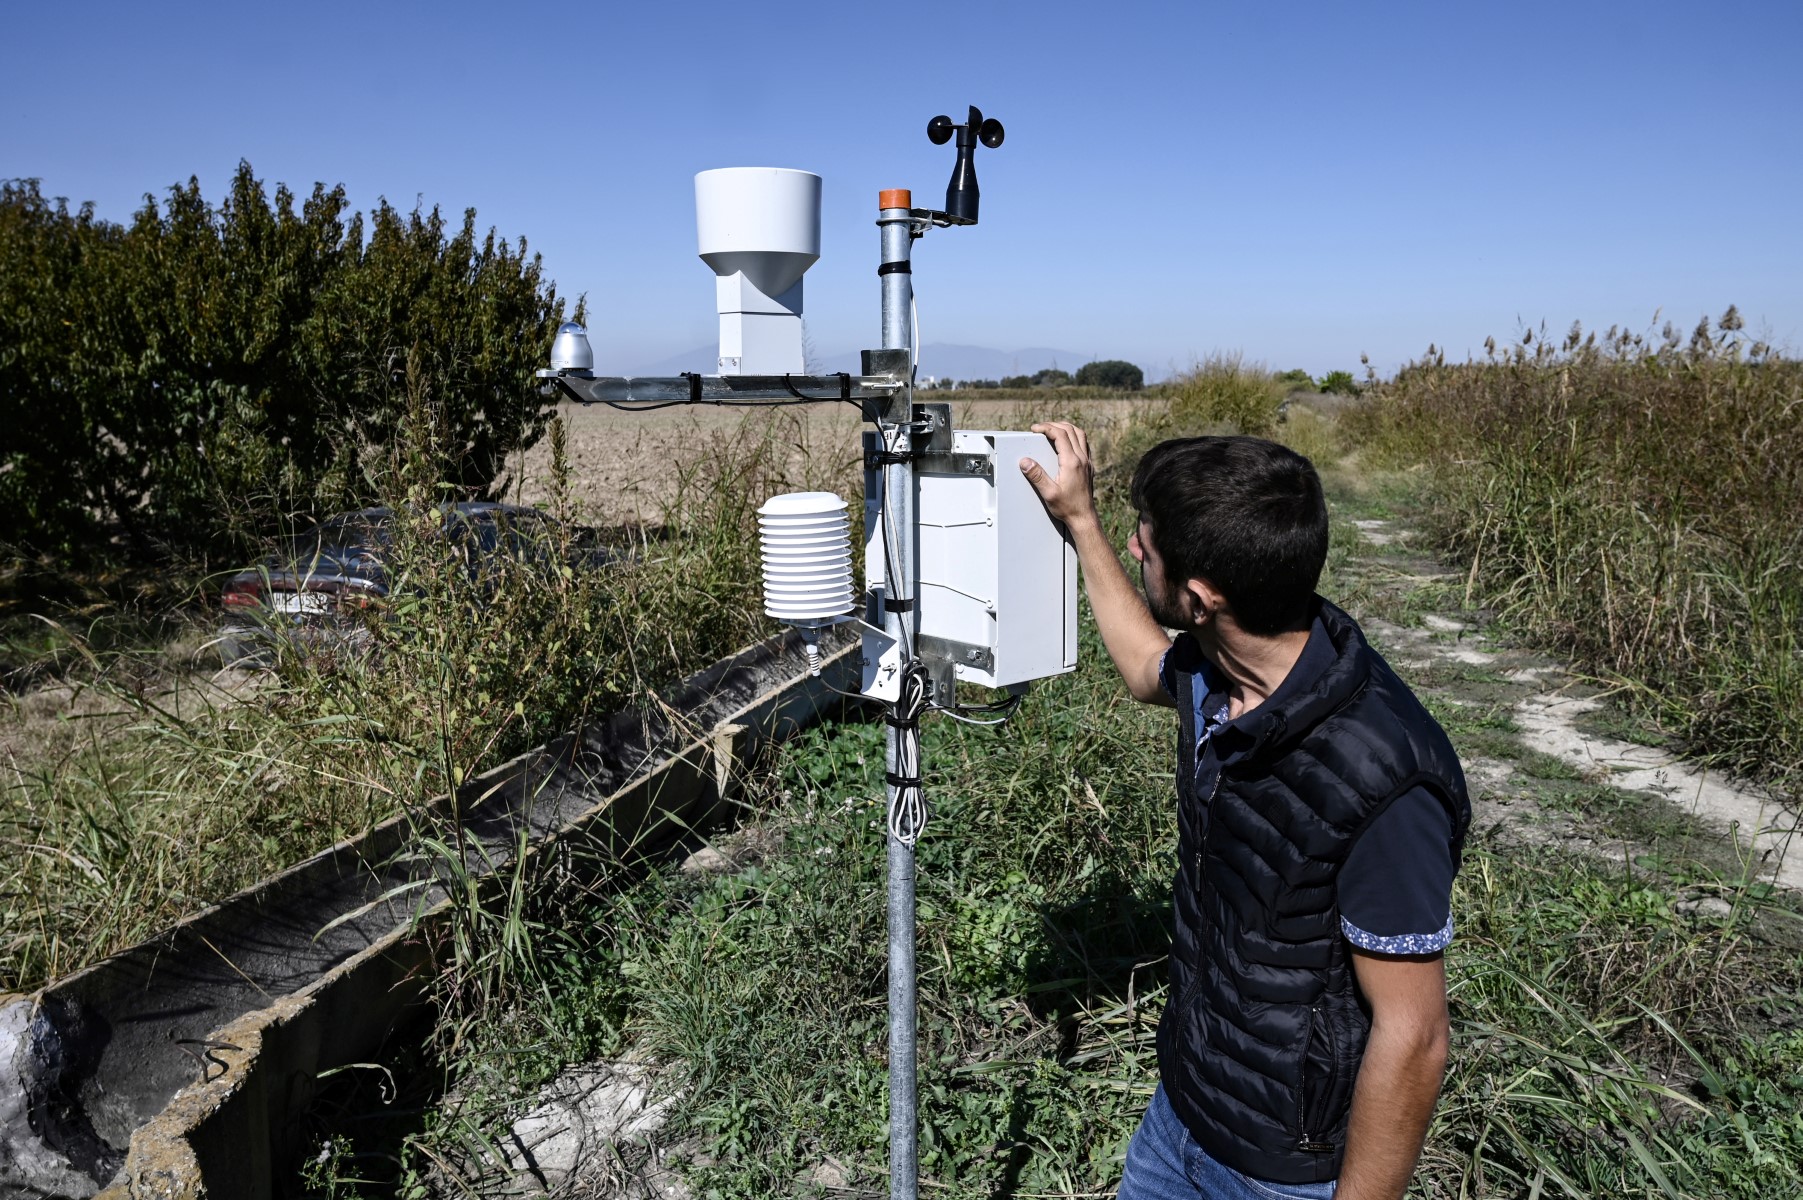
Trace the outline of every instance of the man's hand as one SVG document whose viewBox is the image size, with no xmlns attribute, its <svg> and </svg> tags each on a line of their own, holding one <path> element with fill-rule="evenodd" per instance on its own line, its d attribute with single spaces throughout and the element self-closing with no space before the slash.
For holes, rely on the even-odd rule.
<svg viewBox="0 0 1803 1200">
<path fill-rule="evenodd" d="M 1093 499 L 1093 466 L 1085 433 L 1070 422 L 1034 423 L 1031 430 L 1048 436 L 1057 454 L 1059 475 L 1055 479 L 1032 459 L 1023 459 L 1018 465 L 1055 520 L 1062 522 L 1078 556 L 1092 608 L 1105 646 L 1132 695 L 1144 703 L 1172 705 L 1159 680 L 1159 669 L 1171 642 L 1122 568 L 1122 563 L 1104 533 Z"/>
<path fill-rule="evenodd" d="M 1055 479 L 1032 459 L 1022 458 L 1019 463 L 1020 468 L 1045 505 L 1049 514 L 1068 528 L 1097 521 L 1093 490 L 1094 469 L 1085 433 L 1071 422 L 1055 421 L 1032 424 L 1031 431 L 1046 435 L 1051 441 L 1057 456 L 1059 472 Z"/>
<path fill-rule="evenodd" d="M 1372 1027 L 1355 1085 L 1345 1154 L 1336 1196 L 1349 1200 L 1396 1200 L 1402 1196 L 1418 1159 L 1441 1083 L 1450 1043 L 1443 956 L 1384 956 L 1353 949 L 1354 974 L 1372 1009 Z"/>
</svg>

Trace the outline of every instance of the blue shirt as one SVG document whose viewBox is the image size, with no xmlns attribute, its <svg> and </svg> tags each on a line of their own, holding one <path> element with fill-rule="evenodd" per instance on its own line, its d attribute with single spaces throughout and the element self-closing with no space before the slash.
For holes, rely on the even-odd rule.
<svg viewBox="0 0 1803 1200">
<path fill-rule="evenodd" d="M 1342 867 L 1336 885 L 1343 934 L 1355 947 L 1382 954 L 1422 954 L 1443 950 L 1453 936 L 1450 893 L 1453 876 L 1450 817 L 1441 801 L 1428 789 L 1418 786 L 1397 797 L 1359 836 Z M 1204 658 L 1198 662 L 1191 690 L 1195 706 L 1197 795 L 1210 796 L 1221 769 L 1250 751 L 1250 738 L 1230 714 L 1228 680 Z M 1317 682 L 1337 655 L 1323 624 L 1317 619 L 1298 661 L 1265 703 L 1277 702 Z M 1160 683 L 1173 700 L 1178 693 L 1171 673 L 1180 669 L 1168 651 L 1160 667 Z"/>
</svg>

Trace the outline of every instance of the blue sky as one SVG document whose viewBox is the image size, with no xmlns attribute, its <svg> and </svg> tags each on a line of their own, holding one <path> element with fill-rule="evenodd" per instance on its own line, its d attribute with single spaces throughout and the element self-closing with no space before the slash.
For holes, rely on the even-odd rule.
<svg viewBox="0 0 1803 1200">
<path fill-rule="evenodd" d="M 1043 345 L 1165 369 L 1218 350 L 1320 373 L 1370 358 L 1385 373 L 1435 343 L 1458 355 L 1531 324 L 1653 327 L 1656 312 L 1687 326 L 1736 302 L 1753 330 L 1798 350 L 1803 334 L 1803 4 L 1741 4 L 1717 14 L 1693 4 L 1009 4 L 733 4 L 12 5 L 0 54 L 0 176 L 30 178 L 115 220 L 190 174 L 216 199 L 241 157 L 269 184 L 344 183 L 355 203 L 437 204 L 529 241 L 564 295 L 588 294 L 600 367 L 624 371 L 713 341 L 712 276 L 695 255 L 691 175 L 717 165 L 799 166 L 824 176 L 823 257 L 807 277 L 807 325 L 823 354 L 877 343 L 875 192 L 911 186 L 919 203 L 941 204 L 952 155 L 923 136 L 928 117 L 976 103 L 1009 129 L 1003 148 L 979 152 L 983 224 L 929 235 L 914 254 L 923 340 L 1013 348 Z"/>
</svg>

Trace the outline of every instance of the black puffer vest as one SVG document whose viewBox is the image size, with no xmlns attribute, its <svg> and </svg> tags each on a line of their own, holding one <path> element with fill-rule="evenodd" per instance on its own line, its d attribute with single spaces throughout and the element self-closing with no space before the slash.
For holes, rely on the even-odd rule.
<svg viewBox="0 0 1803 1200">
<path fill-rule="evenodd" d="M 1336 900 L 1336 876 L 1360 833 L 1394 798 L 1420 784 L 1440 797 L 1450 813 L 1455 866 L 1471 816 L 1463 775 L 1447 737 L 1342 610 L 1321 600 L 1321 617 L 1337 656 L 1316 683 L 1242 719 L 1252 750 L 1223 769 L 1210 797 L 1195 794 L 1196 738 L 1190 672 L 1175 672 L 1180 727 L 1177 762 L 1180 832 L 1170 996 L 1158 1034 L 1161 1080 L 1177 1115 L 1208 1154 L 1251 1177 L 1286 1183 L 1324 1182 L 1339 1175 L 1353 1087 L 1371 1021 L 1353 976 Z M 1200 654 L 1193 641 L 1179 638 L 1177 663 Z"/>
</svg>

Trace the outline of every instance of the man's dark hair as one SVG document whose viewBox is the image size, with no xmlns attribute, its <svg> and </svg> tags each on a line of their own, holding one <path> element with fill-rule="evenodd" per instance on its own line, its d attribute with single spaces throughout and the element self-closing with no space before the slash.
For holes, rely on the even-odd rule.
<svg viewBox="0 0 1803 1200">
<path fill-rule="evenodd" d="M 1299 626 L 1306 618 L 1328 551 L 1328 518 L 1320 480 L 1308 459 L 1272 441 L 1244 436 L 1210 436 L 1167 440 L 1147 451 L 1136 468 L 1131 487 L 1132 503 L 1148 522 L 1168 580 L 1175 586 L 1191 578 L 1208 579 L 1226 598 L 1239 625 L 1252 634 L 1269 635 Z"/>
</svg>

